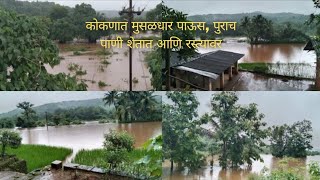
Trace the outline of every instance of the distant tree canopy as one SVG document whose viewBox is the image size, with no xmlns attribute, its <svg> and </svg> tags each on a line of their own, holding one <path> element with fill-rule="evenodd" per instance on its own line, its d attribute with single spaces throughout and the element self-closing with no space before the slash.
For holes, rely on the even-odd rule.
<svg viewBox="0 0 320 180">
<path fill-rule="evenodd" d="M 140 92 L 121 92 L 111 91 L 106 94 L 104 98 L 105 103 L 109 105 L 114 105 L 115 109 L 116 118 L 121 122 L 129 122 L 150 121 L 160 121 L 162 113 L 161 105 L 161 101 L 157 100 L 153 93 L 148 91 Z"/>
<path fill-rule="evenodd" d="M 261 15 L 256 15 L 258 16 L 253 16 L 252 18 L 248 17 L 244 17 L 241 21 L 239 29 L 245 36 L 247 36 L 249 43 L 254 44 L 270 42 L 305 42 L 308 38 L 308 36 L 303 32 L 293 27 L 293 24 L 288 22 L 280 25 L 275 25 L 275 23 L 270 20 L 269 20 Z"/>
<path fill-rule="evenodd" d="M 109 119 L 113 118 L 113 113 L 101 107 L 97 106 L 90 106 L 88 107 L 80 107 L 68 109 L 58 109 L 53 113 L 48 113 L 48 119 L 52 121 L 58 120 L 60 122 L 56 123 L 55 121 L 56 126 L 57 125 L 63 121 L 72 121 L 76 120 L 87 121 L 91 121 L 103 119 Z M 41 117 L 44 118 L 46 117 Z"/>
<path fill-rule="evenodd" d="M 290 126 L 286 124 L 281 126 L 273 126 L 271 129 L 271 135 L 270 139 L 271 145 L 270 144 L 272 156 L 281 157 L 287 156 L 290 157 L 306 157 L 307 155 L 307 150 L 311 150 L 312 148 L 311 144 L 312 136 L 312 129 L 311 122 L 307 120 L 303 120 L 305 121 L 301 121 L 297 122 Z"/>
<path fill-rule="evenodd" d="M 78 83 L 75 77 L 71 77 L 63 73 L 61 73 L 54 75 L 48 73 L 45 67 L 46 64 L 53 67 L 61 62 L 58 56 L 58 50 L 56 46 L 48 37 L 48 30 L 46 22 L 43 19 L 35 17 L 30 17 L 0 10 L 0 60 L 1 58 L 0 67 L 0 89 L 3 90 L 85 90 L 87 86 L 83 83 Z"/>
</svg>

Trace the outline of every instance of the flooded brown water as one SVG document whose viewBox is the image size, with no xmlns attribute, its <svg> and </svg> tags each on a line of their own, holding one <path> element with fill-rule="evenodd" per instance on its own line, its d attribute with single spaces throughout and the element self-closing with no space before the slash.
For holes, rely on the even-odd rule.
<svg viewBox="0 0 320 180">
<path fill-rule="evenodd" d="M 170 163 L 166 161 L 163 165 L 163 179 L 170 180 L 197 180 L 201 179 L 206 180 L 245 180 L 248 178 L 249 174 L 254 173 L 259 174 L 262 170 L 266 168 L 270 170 L 277 169 L 280 165 L 280 158 L 276 158 L 270 155 L 261 155 L 264 161 L 263 163 L 256 161 L 254 162 L 251 169 L 246 168 L 242 166 L 242 170 L 222 170 L 219 166 L 217 160 L 214 165 L 213 168 L 208 165 L 199 169 L 198 171 L 188 174 L 187 170 L 181 170 L 175 169 L 171 175 L 170 171 Z M 304 167 L 311 162 L 320 162 L 320 156 L 309 156 L 306 158 L 296 159 L 292 161 L 289 161 L 289 167 L 295 168 Z"/>
<path fill-rule="evenodd" d="M 79 77 L 79 79 L 85 80 L 88 87 L 87 89 L 91 91 L 98 90 L 129 90 L 129 62 L 128 49 L 126 44 L 123 44 L 123 48 L 118 48 L 108 49 L 113 53 L 108 56 L 107 60 L 110 64 L 106 65 L 102 64 L 103 56 L 97 54 L 97 51 L 101 51 L 103 48 L 98 44 L 70 44 L 66 45 L 59 45 L 60 52 L 58 56 L 63 57 L 60 64 L 52 68 L 50 66 L 46 66 L 47 71 L 52 74 L 65 73 L 74 75 L 74 73 L 69 71 L 68 67 L 70 63 L 81 65 L 82 69 L 86 71 L 85 75 Z M 147 65 L 144 60 L 145 53 L 151 50 L 149 49 L 133 49 L 133 79 L 137 79 L 137 83 L 133 83 L 133 90 L 148 90 L 152 89 L 151 82 L 151 75 L 149 72 Z M 74 49 L 83 49 L 86 51 L 79 51 L 82 55 L 74 55 Z M 103 87 L 99 87 L 99 81 L 104 82 L 107 86 Z"/>
<path fill-rule="evenodd" d="M 269 44 L 251 45 L 247 43 L 238 43 L 236 39 L 227 39 L 227 42 L 222 44 L 220 49 L 222 50 L 245 54 L 245 56 L 239 62 L 261 62 L 274 63 L 278 62 L 285 63 L 305 63 L 314 64 L 316 60 L 316 56 L 314 52 L 303 51 L 305 44 Z M 209 48 L 205 49 L 200 47 L 199 52 L 204 53 L 216 50 L 218 49 Z"/>
<path fill-rule="evenodd" d="M 153 122 L 131 123 L 124 124 L 112 123 L 100 124 L 97 122 L 87 122 L 86 124 L 80 125 L 49 127 L 49 130 L 47 131 L 46 127 L 42 127 L 26 129 L 20 130 L 21 135 L 23 144 L 40 144 L 54 146 L 61 146 L 70 148 L 74 149 L 73 150 L 72 158 L 80 149 L 93 149 L 102 148 L 104 139 L 104 134 L 108 133 L 111 130 L 124 131 L 124 130 L 131 134 L 135 139 L 135 147 L 139 147 L 143 145 L 147 140 L 157 135 L 161 134 L 161 122 Z"/>
</svg>

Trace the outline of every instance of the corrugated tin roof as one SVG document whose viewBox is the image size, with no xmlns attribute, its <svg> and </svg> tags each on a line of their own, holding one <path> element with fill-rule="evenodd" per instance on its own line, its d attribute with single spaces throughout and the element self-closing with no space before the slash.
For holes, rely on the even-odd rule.
<svg viewBox="0 0 320 180">
<path fill-rule="evenodd" d="M 217 50 L 219 51 L 210 52 L 205 54 L 199 55 L 191 60 L 191 61 L 180 64 L 182 66 L 195 69 L 212 73 L 216 74 L 220 74 L 226 70 L 239 60 L 245 55 L 227 51 Z"/>
</svg>

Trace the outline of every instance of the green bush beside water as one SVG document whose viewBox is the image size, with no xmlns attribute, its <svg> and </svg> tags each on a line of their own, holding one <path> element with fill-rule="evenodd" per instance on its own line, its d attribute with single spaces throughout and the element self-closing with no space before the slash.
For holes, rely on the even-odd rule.
<svg viewBox="0 0 320 180">
<path fill-rule="evenodd" d="M 55 160 L 63 160 L 69 155 L 72 153 L 72 150 L 67 148 L 41 145 L 21 145 L 19 148 L 15 149 L 8 148 L 8 154 L 12 155 L 16 155 L 19 159 L 23 159 L 27 162 L 27 166 L 28 172 L 30 172 L 36 169 L 41 168 L 48 165 Z"/>
</svg>

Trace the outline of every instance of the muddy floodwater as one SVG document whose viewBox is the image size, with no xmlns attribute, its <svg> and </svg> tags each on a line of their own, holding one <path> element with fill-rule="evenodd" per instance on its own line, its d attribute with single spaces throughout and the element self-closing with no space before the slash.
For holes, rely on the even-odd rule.
<svg viewBox="0 0 320 180">
<path fill-rule="evenodd" d="M 75 156 L 78 151 L 82 149 L 93 149 L 102 148 L 104 139 L 104 134 L 109 132 L 112 130 L 122 131 L 124 130 L 131 134 L 135 139 L 135 147 L 139 147 L 143 145 L 147 140 L 157 135 L 161 134 L 161 122 L 152 122 L 132 123 L 122 124 L 112 123 L 100 124 L 97 122 L 87 122 L 86 124 L 80 125 L 49 127 L 48 132 L 46 127 L 42 127 L 26 129 L 20 130 L 21 135 L 23 144 L 40 144 L 54 146 L 61 146 L 71 148 L 73 149 L 73 154 L 67 159 L 70 159 Z"/>
<path fill-rule="evenodd" d="M 305 46 L 305 44 L 267 44 L 251 45 L 247 43 L 241 43 L 237 42 L 239 38 L 230 39 L 226 38 L 227 43 L 222 43 L 221 48 L 218 49 L 237 53 L 246 54 L 245 55 L 240 62 L 258 62 L 275 63 L 279 62 L 284 63 L 305 63 L 314 64 L 316 60 L 316 54 L 312 51 L 310 52 L 302 50 Z M 213 48 L 200 48 L 199 51 L 200 53 L 204 53 L 216 50 L 218 50 Z"/>
<path fill-rule="evenodd" d="M 219 166 L 216 160 L 212 168 L 209 165 L 205 166 L 194 172 L 188 174 L 187 170 L 181 170 L 175 169 L 171 175 L 170 171 L 170 164 L 167 160 L 163 165 L 163 179 L 170 180 L 191 180 L 195 179 L 200 180 L 198 179 L 209 180 L 218 180 L 216 179 L 225 180 L 246 180 L 250 173 L 259 173 L 266 168 L 270 170 L 279 168 L 280 162 L 281 158 L 276 158 L 269 155 L 261 155 L 264 161 L 265 162 L 261 162 L 255 161 L 253 164 L 251 169 L 246 169 L 244 166 L 242 170 L 222 170 Z M 320 162 L 320 156 L 309 156 L 306 158 L 297 159 L 293 161 L 289 161 L 289 167 L 296 168 L 302 167 L 306 167 L 310 162 Z"/>
<path fill-rule="evenodd" d="M 107 49 L 111 54 L 107 55 L 106 59 L 104 55 L 99 55 L 103 50 L 100 44 L 84 44 L 77 44 L 59 45 L 60 52 L 59 55 L 62 59 L 59 65 L 53 67 L 46 66 L 47 71 L 52 74 L 64 73 L 74 75 L 74 72 L 71 72 L 68 67 L 71 64 L 75 64 L 82 66 L 82 70 L 86 71 L 86 74 L 78 77 L 80 79 L 84 80 L 88 86 L 87 90 L 129 90 L 129 61 L 128 48 L 126 44 L 123 44 L 123 48 L 119 48 Z M 145 54 L 151 49 L 133 49 L 133 73 L 132 78 L 135 80 L 133 84 L 133 90 L 148 90 L 152 89 L 151 82 L 151 75 L 149 72 L 148 67 L 144 60 Z M 99 86 L 99 82 L 105 83 L 105 86 Z M 104 59 L 110 64 L 103 64 Z M 73 50 L 75 49 L 81 49 L 79 50 Z"/>
</svg>

